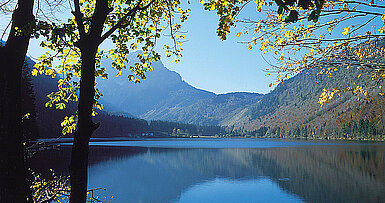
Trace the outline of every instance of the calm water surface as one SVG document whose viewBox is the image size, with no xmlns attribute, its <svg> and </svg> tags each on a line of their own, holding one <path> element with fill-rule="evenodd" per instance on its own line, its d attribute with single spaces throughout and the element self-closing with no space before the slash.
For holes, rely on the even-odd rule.
<svg viewBox="0 0 385 203">
<path fill-rule="evenodd" d="M 104 187 L 107 191 L 99 191 L 98 195 L 106 197 L 110 202 L 145 202 L 173 202 L 188 203 L 205 202 L 210 203 L 221 202 L 385 202 L 385 149 L 384 144 L 365 144 L 350 142 L 304 142 L 246 139 L 159 139 L 145 141 L 112 141 L 92 142 L 90 150 L 89 177 L 89 188 Z M 46 151 L 35 156 L 31 161 L 32 168 L 44 174 L 50 167 L 60 174 L 68 174 L 68 167 L 70 150 L 70 146 L 62 146 L 60 151 Z"/>
</svg>

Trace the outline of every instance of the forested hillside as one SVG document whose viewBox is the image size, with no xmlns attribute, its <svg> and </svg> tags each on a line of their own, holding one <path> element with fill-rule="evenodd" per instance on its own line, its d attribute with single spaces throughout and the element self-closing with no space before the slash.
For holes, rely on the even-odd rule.
<svg viewBox="0 0 385 203">
<path fill-rule="evenodd" d="M 165 120 L 171 120 L 181 122 L 192 123 L 202 125 L 220 125 L 227 126 L 227 123 L 236 122 L 243 116 L 244 111 L 249 105 L 254 104 L 260 100 L 263 96 L 262 94 L 238 92 L 235 93 L 231 93 L 225 94 L 215 95 L 207 99 L 198 100 L 198 101 L 188 106 L 176 106 L 170 109 L 166 109 L 158 111 L 150 111 L 143 115 L 142 114 L 143 118 L 149 118 Z"/>
<path fill-rule="evenodd" d="M 283 137 L 334 137 L 338 138 L 359 137 L 365 138 L 374 137 L 380 137 L 384 132 L 385 123 L 383 117 L 385 113 L 381 107 L 385 104 L 384 98 L 380 96 L 374 91 L 370 92 L 373 96 L 371 101 L 366 101 L 362 99 L 362 95 L 356 96 L 349 92 L 343 93 L 340 97 L 336 96 L 330 103 L 322 106 L 318 103 L 318 99 L 324 88 L 330 89 L 339 87 L 341 89 L 351 85 L 370 85 L 371 80 L 368 73 L 356 69 L 344 67 L 340 67 L 332 73 L 332 77 L 328 77 L 327 74 L 319 74 L 323 69 L 317 68 L 301 73 L 277 86 L 271 93 L 267 94 L 257 103 L 251 107 L 247 108 L 249 115 L 243 120 L 246 124 L 238 123 L 239 127 L 243 127 L 248 130 L 254 130 L 264 126 L 270 128 L 266 136 Z"/>
</svg>

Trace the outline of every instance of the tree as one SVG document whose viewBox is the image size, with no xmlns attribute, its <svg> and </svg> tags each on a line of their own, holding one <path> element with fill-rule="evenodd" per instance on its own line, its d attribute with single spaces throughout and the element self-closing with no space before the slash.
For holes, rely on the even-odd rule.
<svg viewBox="0 0 385 203">
<path fill-rule="evenodd" d="M 47 39 L 41 45 L 50 51 L 40 57 L 33 72 L 34 76 L 39 73 L 54 76 L 59 73 L 63 75 L 64 79 L 59 80 L 59 91 L 49 95 L 50 101 L 46 104 L 61 109 L 65 108 L 65 104 L 70 101 L 78 101 L 78 109 L 75 115 L 65 118 L 62 124 L 64 133 L 70 133 L 75 129 L 70 167 L 71 191 L 70 202 L 86 202 L 88 155 L 88 144 L 93 133 L 101 123 L 94 124 L 91 117 L 96 114 L 95 108 L 102 109 L 102 105 L 97 102 L 101 94 L 95 86 L 95 77 L 109 77 L 100 63 L 102 57 L 109 57 L 113 59 L 112 67 L 119 71 L 118 76 L 122 73 L 122 70 L 127 68 L 133 73 L 128 75 L 128 79 L 136 83 L 145 78 L 145 72 L 152 70 L 151 62 L 159 60 L 160 56 L 153 49 L 162 31 L 168 27 L 174 46 L 172 47 L 165 45 L 167 56 L 175 55 L 177 57 L 181 56 L 179 47 L 184 36 L 176 33 L 181 27 L 179 23 L 187 19 L 188 13 L 180 8 L 180 0 L 140 0 L 134 1 L 112 0 L 74 0 L 72 13 L 74 17 L 59 25 L 54 24 L 48 29 L 53 31 L 46 35 Z M 138 60 L 134 66 L 126 67 L 128 53 L 141 47 L 142 53 L 138 53 Z M 110 38 L 115 47 L 108 51 L 100 50 L 99 45 Z M 179 20 L 175 24 L 174 15 L 180 15 Z M 58 60 L 58 65 L 52 69 L 55 60 Z M 80 82 L 74 78 L 79 77 Z M 79 90 L 79 97 L 76 95 Z M 174 61 L 179 61 L 178 57 Z"/>
<path fill-rule="evenodd" d="M 31 35 L 31 32 L 28 31 L 34 23 L 33 6 L 35 1 L 31 0 L 18 0 L 16 8 L 13 12 L 11 22 L 11 26 L 9 34 L 5 44 L 0 46 L 0 136 L 0 202 L 27 202 L 27 188 L 25 176 L 23 141 L 23 137 L 21 125 L 22 120 L 21 97 L 21 80 L 22 70 Z M 1 4 L 1 9 L 3 9 L 5 4 Z"/>
<path fill-rule="evenodd" d="M 35 93 L 33 89 L 33 87 L 31 75 L 31 71 L 27 63 L 25 61 L 23 68 L 22 68 L 21 91 L 21 98 L 22 100 L 21 105 L 22 111 L 22 115 L 24 115 L 22 118 L 22 125 L 23 135 L 24 141 L 34 140 L 38 138 L 38 129 L 36 119 L 37 111 L 36 113 Z"/>
<path fill-rule="evenodd" d="M 248 27 L 235 35 L 239 36 L 253 31 L 253 38 L 246 43 L 250 50 L 260 43 L 260 50 L 265 53 L 273 52 L 277 63 L 270 63 L 271 67 L 267 69 L 269 76 L 271 72 L 276 72 L 278 76 L 277 81 L 269 86 L 277 84 L 298 73 L 304 72 L 311 68 L 320 68 L 319 74 L 325 74 L 331 77 L 334 72 L 341 68 L 356 68 L 367 71 L 373 82 L 365 85 L 352 84 L 348 87 L 337 87 L 331 90 L 324 90 L 319 99 L 321 105 L 328 102 L 335 94 L 339 94 L 343 91 L 349 91 L 356 95 L 361 93 L 366 100 L 370 99 L 369 89 L 375 86 L 379 95 L 384 95 L 381 84 L 385 77 L 385 63 L 383 59 L 385 55 L 384 43 L 385 31 L 385 6 L 378 4 L 373 1 L 317 0 L 277 0 L 273 1 L 261 0 L 256 1 L 257 12 L 265 12 L 261 20 L 241 19 L 237 18 L 242 9 L 252 1 L 244 0 L 224 0 L 218 1 L 212 0 L 205 2 L 201 0 L 207 10 L 215 10 L 220 17 L 217 34 L 224 41 L 231 28 L 243 23 Z M 361 77 L 360 73 L 357 78 Z"/>
</svg>

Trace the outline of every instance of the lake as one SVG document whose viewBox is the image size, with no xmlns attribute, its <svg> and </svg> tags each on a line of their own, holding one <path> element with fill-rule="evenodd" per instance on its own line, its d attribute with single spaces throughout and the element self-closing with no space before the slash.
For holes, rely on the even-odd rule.
<svg viewBox="0 0 385 203">
<path fill-rule="evenodd" d="M 205 202 L 209 203 L 240 202 L 385 202 L 385 148 L 383 143 L 334 142 L 306 141 L 291 141 L 260 139 L 152 139 L 133 141 L 116 141 L 100 140 L 91 142 L 89 166 L 89 188 L 105 188 L 105 191 L 98 191 L 98 195 L 104 197 L 111 202 L 123 202 L 144 203 L 159 202 L 186 203 Z M 64 142 L 60 150 L 45 151 L 36 155 L 30 160 L 31 166 L 34 170 L 44 174 L 51 168 L 60 174 L 68 174 L 70 147 Z"/>
</svg>

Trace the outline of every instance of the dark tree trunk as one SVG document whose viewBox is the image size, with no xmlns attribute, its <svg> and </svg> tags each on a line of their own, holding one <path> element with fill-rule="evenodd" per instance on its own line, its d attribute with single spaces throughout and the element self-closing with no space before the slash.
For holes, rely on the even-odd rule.
<svg viewBox="0 0 385 203">
<path fill-rule="evenodd" d="M 78 120 L 76 132 L 75 132 L 71 157 L 70 170 L 71 186 L 70 203 L 79 203 L 86 202 L 88 170 L 88 163 L 89 141 L 94 131 L 98 128 L 100 123 L 96 124 L 92 122 L 92 114 L 95 92 L 94 86 L 95 84 L 95 59 L 98 48 L 103 39 L 101 38 L 104 24 L 107 16 L 112 9 L 108 7 L 108 0 L 97 0 L 95 6 L 95 10 L 93 14 L 89 31 L 87 33 L 84 29 L 83 21 L 81 19 L 82 15 L 77 1 L 74 1 L 75 5 L 75 10 L 74 15 L 79 28 L 80 38 L 77 45 L 80 49 L 81 55 L 81 70 L 80 91 L 78 107 Z"/>
<path fill-rule="evenodd" d="M 29 43 L 30 37 L 30 33 L 24 33 L 17 35 L 15 29 L 16 27 L 20 29 L 24 28 L 34 21 L 33 10 L 33 0 L 19 0 L 17 9 L 13 12 L 11 31 L 7 40 L 4 46 L 0 48 L 0 202 L 26 202 L 28 189 L 25 178 L 24 154 L 21 121 L 22 117 L 21 112 L 21 73 Z"/>
<path fill-rule="evenodd" d="M 27 118 L 22 120 L 22 124 L 23 138 L 26 141 L 37 140 L 35 139 L 39 138 L 38 133 L 38 128 L 36 118 L 37 113 L 36 108 L 36 101 L 35 103 L 36 97 L 35 92 L 33 88 L 32 79 L 31 68 L 29 67 L 27 62 L 25 60 L 25 62 L 22 69 L 21 88 L 21 99 L 22 115 L 24 115 L 28 113 L 30 114 Z"/>
<path fill-rule="evenodd" d="M 80 91 L 78 107 L 78 118 L 77 129 L 74 135 L 73 147 L 72 150 L 70 167 L 71 189 L 70 202 L 77 203 L 82 202 L 86 202 L 87 182 L 88 173 L 87 171 L 88 163 L 89 141 L 93 132 L 97 129 L 98 125 L 92 122 L 92 112 L 95 90 L 94 91 L 95 75 L 95 57 L 97 48 L 85 46 L 84 48 L 81 48 L 82 55 L 81 59 L 82 61 L 81 72 Z"/>
</svg>

